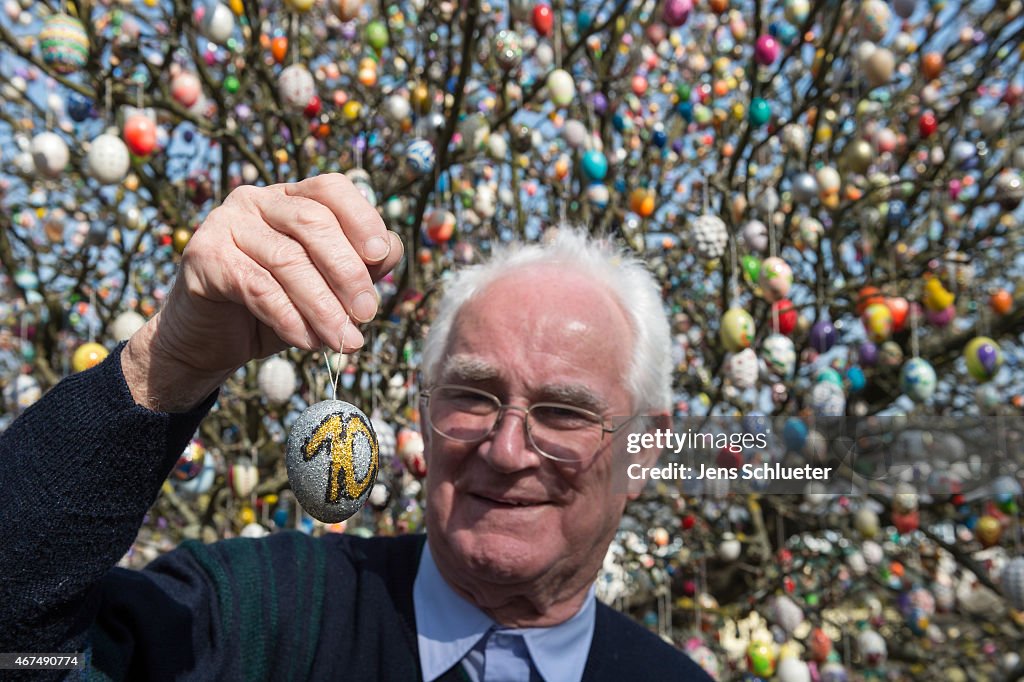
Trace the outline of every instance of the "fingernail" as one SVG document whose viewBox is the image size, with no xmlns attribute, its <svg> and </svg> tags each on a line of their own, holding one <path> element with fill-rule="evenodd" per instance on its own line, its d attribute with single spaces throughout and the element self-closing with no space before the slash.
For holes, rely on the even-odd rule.
<svg viewBox="0 0 1024 682">
<path fill-rule="evenodd" d="M 375 236 L 365 241 L 363 246 L 364 256 L 365 259 L 376 262 L 385 259 L 388 255 L 390 251 L 390 243 L 386 238 L 379 236 Z"/>
<path fill-rule="evenodd" d="M 343 340 L 343 347 L 341 350 L 342 353 L 351 353 L 361 348 L 364 344 L 365 339 L 359 329 L 353 325 L 346 330 L 345 338 Z"/>
<path fill-rule="evenodd" d="M 352 305 L 352 314 L 359 322 L 367 322 L 371 320 L 375 317 L 377 310 L 377 299 L 374 293 L 369 290 L 365 290 L 357 295 Z"/>
</svg>

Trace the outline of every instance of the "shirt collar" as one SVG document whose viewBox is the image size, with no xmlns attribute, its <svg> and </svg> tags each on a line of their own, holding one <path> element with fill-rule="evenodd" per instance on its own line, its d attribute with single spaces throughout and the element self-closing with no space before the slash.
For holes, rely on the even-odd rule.
<svg viewBox="0 0 1024 682">
<path fill-rule="evenodd" d="M 413 596 L 420 663 L 425 682 L 432 682 L 449 670 L 464 657 L 495 623 L 489 616 L 454 591 L 443 578 L 434 563 L 428 541 L 424 547 L 414 584 Z M 594 630 L 596 609 L 595 589 L 592 585 L 582 607 L 571 619 L 556 626 L 503 630 L 523 636 L 537 672 L 546 680 L 580 680 L 587 661 Z"/>
</svg>

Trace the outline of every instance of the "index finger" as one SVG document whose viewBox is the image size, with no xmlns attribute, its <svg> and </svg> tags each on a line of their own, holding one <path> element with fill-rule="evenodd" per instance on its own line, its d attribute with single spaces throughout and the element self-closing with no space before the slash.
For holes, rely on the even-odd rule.
<svg viewBox="0 0 1024 682">
<path fill-rule="evenodd" d="M 379 263 L 385 260 L 390 253 L 392 244 L 385 223 L 376 210 L 345 175 L 338 173 L 329 173 L 306 179 L 298 183 L 282 185 L 285 194 L 308 198 L 323 204 L 333 212 L 353 248 L 366 263 Z"/>
</svg>

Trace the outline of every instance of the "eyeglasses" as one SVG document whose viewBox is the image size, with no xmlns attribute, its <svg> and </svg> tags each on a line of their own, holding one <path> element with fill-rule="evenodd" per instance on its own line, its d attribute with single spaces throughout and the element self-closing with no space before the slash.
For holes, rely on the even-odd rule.
<svg viewBox="0 0 1024 682">
<path fill-rule="evenodd" d="M 550 459 L 561 462 L 581 463 L 592 459 L 600 449 L 605 433 L 615 433 L 630 421 L 613 428 L 606 427 L 602 416 L 589 410 L 561 403 L 540 402 L 524 407 L 502 404 L 499 398 L 487 391 L 456 385 L 440 385 L 420 394 L 427 407 L 426 413 L 430 427 L 440 436 L 459 443 L 474 444 L 483 441 L 493 433 L 506 409 L 523 412 L 529 442 L 538 453 Z"/>
</svg>

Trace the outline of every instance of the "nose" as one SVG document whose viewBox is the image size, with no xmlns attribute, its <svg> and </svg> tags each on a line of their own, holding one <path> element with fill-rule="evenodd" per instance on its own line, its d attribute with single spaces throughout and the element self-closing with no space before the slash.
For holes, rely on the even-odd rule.
<svg viewBox="0 0 1024 682">
<path fill-rule="evenodd" d="M 513 406 L 506 406 L 490 436 L 480 444 L 479 449 L 482 456 L 493 469 L 502 473 L 511 473 L 539 466 L 542 457 L 531 445 L 526 429 L 526 409 Z"/>
</svg>

